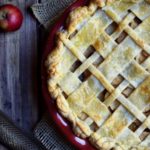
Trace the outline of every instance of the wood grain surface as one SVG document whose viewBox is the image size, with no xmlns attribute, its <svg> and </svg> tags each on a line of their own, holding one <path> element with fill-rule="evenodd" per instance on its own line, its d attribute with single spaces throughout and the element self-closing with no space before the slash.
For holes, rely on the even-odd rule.
<svg viewBox="0 0 150 150">
<path fill-rule="evenodd" d="M 16 5 L 23 11 L 24 21 L 21 29 L 16 32 L 10 33 L 0 33 L 0 109 L 20 127 L 26 131 L 30 132 L 35 125 L 39 119 L 40 114 L 39 107 L 39 102 L 41 99 L 39 78 L 40 63 L 41 49 L 40 51 L 41 43 L 41 32 L 40 25 L 36 21 L 31 15 L 30 11 L 28 9 L 32 4 L 37 2 L 37 0 L 0 0 L 0 5 L 7 3 L 11 3 Z M 0 150 L 7 150 L 5 149 L 0 146 Z"/>
</svg>

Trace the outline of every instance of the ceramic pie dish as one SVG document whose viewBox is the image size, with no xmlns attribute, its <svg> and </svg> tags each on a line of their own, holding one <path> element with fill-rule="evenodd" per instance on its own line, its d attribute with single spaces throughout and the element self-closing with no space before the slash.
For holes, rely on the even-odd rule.
<svg viewBox="0 0 150 150">
<path fill-rule="evenodd" d="M 55 35 L 59 29 L 60 27 L 64 26 L 66 18 L 67 18 L 68 14 L 68 13 L 72 11 L 72 9 L 76 8 L 80 6 L 86 5 L 87 1 L 85 0 L 78 0 L 65 10 L 66 11 L 62 14 L 61 19 L 60 19 L 56 22 L 54 26 L 51 30 L 49 36 L 48 34 L 48 39 L 45 46 L 42 56 L 41 71 L 42 88 L 42 92 L 46 107 L 51 118 L 54 122 L 55 122 L 56 126 L 60 132 L 60 134 L 63 134 L 66 138 L 72 145 L 78 149 L 87 150 L 94 150 L 93 146 L 90 145 L 92 144 L 89 144 L 88 140 L 79 138 L 72 132 L 69 122 L 60 115 L 56 106 L 55 102 L 51 97 L 48 90 L 47 85 L 47 73 L 45 67 L 45 60 L 46 60 L 49 53 L 51 52 L 55 45 Z"/>
<path fill-rule="evenodd" d="M 113 1 L 91 0 L 89 1 L 78 1 L 73 6 L 77 5 L 80 6 L 73 9 L 68 9 L 61 22 L 56 25 L 51 35 L 56 37 L 54 41 L 52 42 L 56 44 L 51 47 L 48 45 L 46 49 L 52 48 L 52 52 L 48 51 L 45 60 L 45 64 L 47 72 L 47 87 L 49 94 L 53 99 L 53 102 L 59 113 L 71 123 L 71 128 L 75 135 L 79 137 L 87 140 L 83 140 L 86 144 L 88 140 L 94 148 L 108 150 L 114 149 L 119 150 L 150 150 L 150 74 L 150 6 L 149 1 L 141 0 L 115 0 Z M 49 98 L 47 105 L 50 105 L 50 100 Z M 83 146 L 89 146 L 92 148 L 89 144 Z M 63 26 L 60 25 L 64 22 Z M 55 30 L 58 25 L 57 31 Z"/>
</svg>

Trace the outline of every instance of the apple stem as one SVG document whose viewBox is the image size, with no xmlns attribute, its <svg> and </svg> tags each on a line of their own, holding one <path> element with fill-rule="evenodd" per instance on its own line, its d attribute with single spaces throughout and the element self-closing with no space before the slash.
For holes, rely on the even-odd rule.
<svg viewBox="0 0 150 150">
<path fill-rule="evenodd" d="M 0 19 L 6 19 L 7 17 L 7 13 L 5 12 L 1 13 L 0 14 Z"/>
<path fill-rule="evenodd" d="M 6 12 L 2 14 L 3 19 L 6 19 L 7 17 L 7 13 Z"/>
</svg>

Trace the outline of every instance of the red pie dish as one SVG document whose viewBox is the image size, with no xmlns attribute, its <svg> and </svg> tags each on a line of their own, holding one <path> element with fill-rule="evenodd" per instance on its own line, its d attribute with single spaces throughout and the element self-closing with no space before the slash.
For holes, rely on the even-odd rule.
<svg viewBox="0 0 150 150">
<path fill-rule="evenodd" d="M 150 0 L 103 0 L 78 0 L 69 7 L 63 14 L 52 29 L 49 36 L 44 52 L 42 62 L 42 86 L 43 94 L 49 114 L 59 128 L 63 135 L 78 149 L 86 149 L 91 150 L 96 148 L 100 150 L 150 150 L 150 63 Z"/>
<path fill-rule="evenodd" d="M 47 88 L 47 75 L 45 67 L 45 61 L 47 57 L 50 52 L 54 47 L 55 35 L 59 29 L 60 27 L 64 26 L 64 24 L 68 15 L 68 13 L 72 11 L 74 9 L 80 6 L 86 5 L 87 4 L 87 0 L 78 0 L 66 9 L 64 13 L 62 14 L 61 19 L 58 20 L 52 28 L 48 37 L 48 39 L 45 48 L 43 52 L 41 69 L 42 81 L 42 89 L 43 97 L 45 101 L 49 114 L 52 119 L 56 124 L 60 130 L 61 132 L 61 134 L 65 135 L 65 136 L 70 143 L 71 143 L 78 149 L 87 150 L 92 150 L 94 149 L 92 145 L 86 139 L 82 139 L 76 136 L 75 135 L 72 130 L 68 121 L 65 120 L 59 113 L 55 103 L 50 96 L 50 95 Z"/>
</svg>

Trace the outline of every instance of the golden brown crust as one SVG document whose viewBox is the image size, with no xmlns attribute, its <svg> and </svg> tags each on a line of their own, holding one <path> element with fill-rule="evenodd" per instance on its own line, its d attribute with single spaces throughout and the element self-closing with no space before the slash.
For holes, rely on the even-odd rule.
<svg viewBox="0 0 150 150">
<path fill-rule="evenodd" d="M 78 8 L 73 10 L 69 15 L 66 22 L 67 24 L 67 29 L 69 33 L 69 35 L 75 31 L 76 27 L 83 19 L 88 19 L 86 18 L 90 17 L 91 14 L 97 9 L 97 5 L 94 3 L 92 2 L 88 5 L 90 6 L 78 7 Z"/>
<path fill-rule="evenodd" d="M 95 3 L 100 7 L 104 7 L 105 5 L 106 0 L 94 0 L 94 4 Z"/>
<path fill-rule="evenodd" d="M 89 11 L 87 6 L 83 6 L 85 7 L 79 7 L 71 12 L 69 15 L 68 19 L 67 20 L 68 29 L 69 33 L 73 33 L 76 28 L 76 26 L 81 20 L 89 15 Z"/>
<path fill-rule="evenodd" d="M 150 3 L 150 0 L 146 0 L 146 2 Z"/>
<path fill-rule="evenodd" d="M 57 43 L 57 47 L 49 54 L 45 63 L 45 67 L 46 65 L 49 80 L 48 81 L 48 89 L 52 97 L 53 98 L 55 99 L 60 113 L 71 122 L 72 122 L 73 128 L 76 134 L 81 137 L 84 138 L 88 137 L 90 132 L 90 129 L 86 126 L 85 126 L 83 122 L 81 124 L 81 122 L 77 117 L 72 111 L 69 107 L 69 106 L 64 97 L 61 90 L 60 89 L 55 82 L 55 77 L 56 79 L 58 75 L 59 77 L 59 74 L 57 70 L 58 65 L 60 61 L 60 56 L 63 44 L 62 43 L 58 38 Z"/>
<path fill-rule="evenodd" d="M 84 19 L 89 17 L 97 8 L 98 7 L 104 7 L 105 5 L 109 5 L 113 3 L 116 0 L 91 0 L 90 4 L 88 5 L 90 6 L 79 7 L 71 12 L 68 17 L 67 20 L 67 29 L 69 33 L 69 35 L 75 31 L 77 25 Z M 139 0 L 126 0 L 126 2 L 130 2 L 135 3 Z M 150 0 L 146 0 L 148 1 Z"/>
<path fill-rule="evenodd" d="M 116 149 L 117 150 L 123 150 L 123 149 L 115 140 L 111 139 L 107 139 L 103 138 L 99 139 L 99 135 L 96 133 L 91 132 L 90 128 L 84 122 L 80 120 L 74 112 L 70 109 L 69 105 L 64 96 L 61 90 L 58 86 L 55 80 L 59 75 L 58 66 L 61 60 L 61 54 L 63 46 L 63 42 L 59 39 L 63 39 L 67 37 L 71 34 L 76 30 L 76 26 L 84 19 L 82 18 L 88 18 L 95 11 L 97 7 L 102 7 L 113 2 L 115 0 L 106 0 L 108 1 L 102 0 L 92 0 L 89 6 L 80 7 L 72 11 L 69 16 L 67 20 L 67 31 L 69 32 L 61 33 L 63 32 L 58 33 L 57 44 L 56 48 L 49 54 L 45 63 L 47 69 L 48 77 L 48 89 L 52 97 L 55 99 L 60 113 L 72 123 L 73 129 L 76 135 L 81 136 L 79 137 L 85 138 L 90 137 L 90 141 L 99 149 L 106 150 L 108 150 L 115 147 Z M 144 47 L 141 40 L 140 42 L 138 38 L 136 42 L 141 44 Z M 125 25 L 124 24 L 120 24 L 120 28 L 123 28 L 121 27 Z M 138 1 L 134 0 L 130 2 L 136 2 Z M 135 149 L 140 150 L 136 147 L 132 149 Z M 110 89 L 110 91 L 114 91 L 114 89 Z"/>
</svg>

